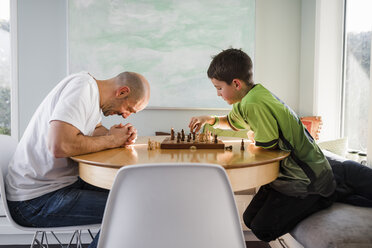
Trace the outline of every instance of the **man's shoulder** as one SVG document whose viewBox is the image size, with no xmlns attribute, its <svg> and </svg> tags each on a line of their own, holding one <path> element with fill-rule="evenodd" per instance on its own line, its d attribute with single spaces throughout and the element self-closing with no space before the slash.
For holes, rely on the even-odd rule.
<svg viewBox="0 0 372 248">
<path fill-rule="evenodd" d="M 85 90 L 94 89 L 97 87 L 93 78 L 89 73 L 85 72 L 81 72 L 73 74 L 72 74 L 64 79 L 64 84 L 66 84 L 69 88 L 73 88 L 77 90 L 79 89 L 84 91 Z"/>
</svg>

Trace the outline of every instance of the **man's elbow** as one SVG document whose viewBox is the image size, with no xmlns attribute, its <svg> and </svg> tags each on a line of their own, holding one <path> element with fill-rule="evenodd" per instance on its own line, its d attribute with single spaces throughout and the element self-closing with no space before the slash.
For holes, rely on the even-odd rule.
<svg viewBox="0 0 372 248">
<path fill-rule="evenodd" d="M 69 157 L 68 151 L 65 149 L 63 145 L 59 144 L 57 144 L 49 142 L 48 147 L 49 152 L 51 153 L 54 158 L 62 158 Z"/>
</svg>

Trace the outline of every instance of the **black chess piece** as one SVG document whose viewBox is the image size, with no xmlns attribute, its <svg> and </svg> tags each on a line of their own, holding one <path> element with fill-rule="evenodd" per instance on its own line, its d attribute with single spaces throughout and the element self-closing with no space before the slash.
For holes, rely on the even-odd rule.
<svg viewBox="0 0 372 248">
<path fill-rule="evenodd" d="M 244 140 L 243 138 L 241 142 L 241 146 L 240 150 L 243 151 L 245 150 L 244 144 Z"/>
<path fill-rule="evenodd" d="M 217 134 L 215 134 L 214 137 L 214 143 L 217 144 L 218 142 Z"/>
<path fill-rule="evenodd" d="M 185 133 L 183 128 L 181 131 L 181 141 L 185 141 Z"/>
<path fill-rule="evenodd" d="M 175 135 L 174 128 L 171 128 L 171 135 L 170 139 L 173 140 L 175 139 Z"/>
<path fill-rule="evenodd" d="M 230 151 L 232 151 L 232 145 L 228 146 L 225 146 L 225 150 Z"/>
</svg>

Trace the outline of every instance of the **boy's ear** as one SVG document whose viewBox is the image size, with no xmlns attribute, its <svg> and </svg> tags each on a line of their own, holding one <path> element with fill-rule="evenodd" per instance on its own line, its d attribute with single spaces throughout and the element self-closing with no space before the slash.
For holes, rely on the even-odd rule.
<svg viewBox="0 0 372 248">
<path fill-rule="evenodd" d="M 115 91 L 115 96 L 118 98 L 123 98 L 127 97 L 130 93 L 130 88 L 128 86 L 124 86 L 119 88 Z"/>
<path fill-rule="evenodd" d="M 242 87 L 242 82 L 238 79 L 233 79 L 232 84 L 236 90 L 240 90 Z"/>
</svg>

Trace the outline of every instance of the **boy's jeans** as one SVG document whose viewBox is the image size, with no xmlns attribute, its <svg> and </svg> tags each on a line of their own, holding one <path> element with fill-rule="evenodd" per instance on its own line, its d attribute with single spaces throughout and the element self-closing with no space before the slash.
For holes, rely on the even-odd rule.
<svg viewBox="0 0 372 248">
<path fill-rule="evenodd" d="M 17 223 L 23 226 L 38 227 L 52 227 L 69 226 L 93 224 L 98 224 L 102 222 L 103 215 L 109 191 L 87 184 L 79 178 L 78 181 L 73 184 L 58 190 L 30 200 L 24 201 L 8 201 L 10 211 L 13 218 Z M 98 234 L 95 239 L 89 247 L 90 248 L 96 247 L 98 238 Z"/>
</svg>

